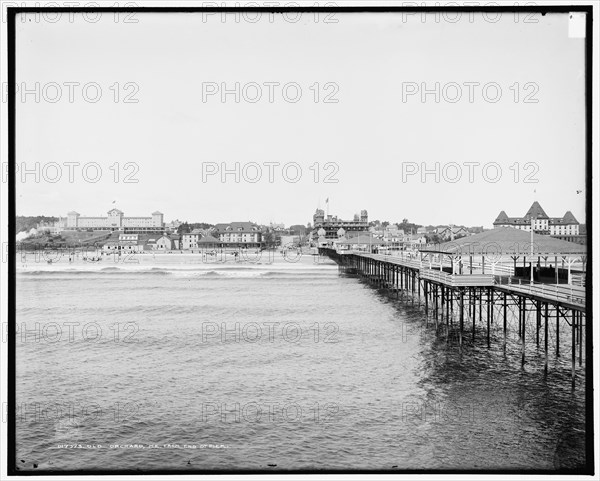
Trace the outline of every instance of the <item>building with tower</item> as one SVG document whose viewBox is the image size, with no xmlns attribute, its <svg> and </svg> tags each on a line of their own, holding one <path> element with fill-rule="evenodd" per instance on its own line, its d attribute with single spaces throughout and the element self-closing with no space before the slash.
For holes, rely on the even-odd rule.
<svg viewBox="0 0 600 481">
<path fill-rule="evenodd" d="M 338 232 L 341 228 L 347 237 L 354 232 L 367 232 L 369 229 L 368 214 L 366 210 L 362 210 L 360 214 L 355 214 L 352 220 L 344 220 L 340 219 L 336 216 L 330 215 L 325 216 L 325 212 L 321 209 L 317 209 L 313 217 L 313 228 L 312 237 L 315 241 L 319 236 L 318 232 L 322 228 L 325 232 L 324 238 L 333 240 L 339 237 Z"/>
</svg>

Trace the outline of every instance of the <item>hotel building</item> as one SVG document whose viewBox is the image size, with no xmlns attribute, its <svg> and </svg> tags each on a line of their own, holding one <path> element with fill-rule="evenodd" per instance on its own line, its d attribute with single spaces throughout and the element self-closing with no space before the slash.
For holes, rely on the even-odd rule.
<svg viewBox="0 0 600 481">
<path fill-rule="evenodd" d="M 312 234 L 313 240 L 317 240 L 319 236 L 318 232 L 321 228 L 325 231 L 324 239 L 332 240 L 338 238 L 338 231 L 342 228 L 347 238 L 350 232 L 365 232 L 369 231 L 368 214 L 366 210 L 362 210 L 360 214 L 361 215 L 355 214 L 353 220 L 343 220 L 338 218 L 337 216 L 327 215 L 327 217 L 322 209 L 317 209 L 313 217 L 313 230 Z"/>
<path fill-rule="evenodd" d="M 216 224 L 210 234 L 225 244 L 227 243 L 233 246 L 244 247 L 260 247 L 262 240 L 262 234 L 259 226 L 251 222 L 234 222 L 230 223 L 222 223 Z"/>
<path fill-rule="evenodd" d="M 57 226 L 63 230 L 82 230 L 86 229 L 103 230 L 120 230 L 124 232 L 149 233 L 161 233 L 165 230 L 164 215 L 158 211 L 153 212 L 150 217 L 126 217 L 121 210 L 115 208 L 108 210 L 108 217 L 92 217 L 82 216 L 78 213 L 74 211 L 69 212 L 66 218 L 62 218 L 57 222 Z"/>
<path fill-rule="evenodd" d="M 529 231 L 533 228 L 534 233 L 544 234 L 570 241 L 584 243 L 584 240 L 580 234 L 580 225 L 570 210 L 561 217 L 549 217 L 538 202 L 536 200 L 523 217 L 508 217 L 505 211 L 501 211 L 493 223 L 494 227 L 511 227 L 523 230 Z"/>
</svg>

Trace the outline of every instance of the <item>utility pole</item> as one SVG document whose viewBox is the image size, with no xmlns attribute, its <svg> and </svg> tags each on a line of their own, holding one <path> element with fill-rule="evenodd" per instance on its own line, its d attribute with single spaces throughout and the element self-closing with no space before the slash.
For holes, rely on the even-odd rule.
<svg viewBox="0 0 600 481">
<path fill-rule="evenodd" d="M 533 285 L 533 275 L 534 271 L 533 264 L 533 257 L 534 253 L 533 236 L 534 224 L 533 215 L 531 218 L 531 234 L 530 251 L 531 255 L 530 266 L 530 285 Z"/>
</svg>

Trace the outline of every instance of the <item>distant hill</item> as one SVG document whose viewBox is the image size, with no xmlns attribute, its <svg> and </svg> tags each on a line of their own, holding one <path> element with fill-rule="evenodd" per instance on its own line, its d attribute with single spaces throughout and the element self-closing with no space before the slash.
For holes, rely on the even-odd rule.
<svg viewBox="0 0 600 481">
<path fill-rule="evenodd" d="M 38 216 L 16 216 L 16 235 L 20 232 L 29 232 L 32 228 L 36 228 L 39 223 L 42 222 L 52 223 L 58 220 L 58 217 Z"/>
</svg>

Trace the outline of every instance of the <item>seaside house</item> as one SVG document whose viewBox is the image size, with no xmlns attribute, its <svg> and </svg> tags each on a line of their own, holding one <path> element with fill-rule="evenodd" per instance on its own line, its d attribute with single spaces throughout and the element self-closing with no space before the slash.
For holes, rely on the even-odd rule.
<svg viewBox="0 0 600 481">
<path fill-rule="evenodd" d="M 262 240 L 262 234 L 259 226 L 251 222 L 233 222 L 228 224 L 224 223 L 216 224 L 211 234 L 221 242 L 224 245 L 232 247 L 260 247 Z"/>
<path fill-rule="evenodd" d="M 153 246 L 154 250 L 169 251 L 174 249 L 174 244 L 172 239 L 167 235 L 163 235 L 154 241 L 154 245 Z"/>
<path fill-rule="evenodd" d="M 201 229 L 193 229 L 191 232 L 182 234 L 181 237 L 181 249 L 186 250 L 198 248 L 200 239 L 203 237 L 204 233 Z"/>
</svg>

